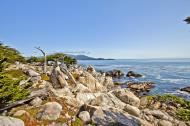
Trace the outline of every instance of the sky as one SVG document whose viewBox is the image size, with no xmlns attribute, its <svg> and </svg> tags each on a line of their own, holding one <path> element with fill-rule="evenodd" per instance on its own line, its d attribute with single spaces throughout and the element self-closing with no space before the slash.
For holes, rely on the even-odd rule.
<svg viewBox="0 0 190 126">
<path fill-rule="evenodd" d="M 33 56 L 42 55 L 33 47 L 40 47 L 45 50 L 48 54 L 58 52 L 79 52 L 73 54 L 83 54 L 95 57 L 126 59 L 147 58 L 190 58 L 190 25 L 187 25 L 183 20 L 188 16 L 190 16 L 190 0 L 0 0 L 0 41 L 7 45 L 8 45 L 17 49 L 25 56 Z"/>
</svg>

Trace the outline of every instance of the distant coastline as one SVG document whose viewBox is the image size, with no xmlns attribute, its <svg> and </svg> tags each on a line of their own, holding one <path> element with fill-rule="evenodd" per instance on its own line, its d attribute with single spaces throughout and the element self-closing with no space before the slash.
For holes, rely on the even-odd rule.
<svg viewBox="0 0 190 126">
<path fill-rule="evenodd" d="M 114 60 L 116 59 L 108 58 L 97 58 L 91 57 L 84 55 L 68 55 L 78 60 Z"/>
</svg>

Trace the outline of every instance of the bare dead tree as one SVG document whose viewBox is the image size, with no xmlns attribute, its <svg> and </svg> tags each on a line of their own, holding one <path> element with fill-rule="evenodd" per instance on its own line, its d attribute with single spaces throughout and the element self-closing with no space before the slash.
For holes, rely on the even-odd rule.
<svg viewBox="0 0 190 126">
<path fill-rule="evenodd" d="M 43 53 L 44 59 L 44 71 L 43 71 L 45 75 L 47 71 L 46 67 L 47 63 L 46 55 L 45 51 L 44 51 L 39 47 L 34 47 L 37 49 L 40 51 L 41 51 L 42 55 Z"/>
</svg>

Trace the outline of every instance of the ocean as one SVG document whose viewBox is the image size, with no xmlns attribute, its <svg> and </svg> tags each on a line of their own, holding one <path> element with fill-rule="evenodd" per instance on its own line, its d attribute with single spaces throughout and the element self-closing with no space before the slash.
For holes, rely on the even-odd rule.
<svg viewBox="0 0 190 126">
<path fill-rule="evenodd" d="M 78 64 L 83 66 L 85 67 L 89 65 L 93 65 L 96 70 L 100 70 L 107 71 L 111 70 L 116 69 L 122 70 L 126 75 L 128 71 L 133 71 L 141 74 L 144 76 L 141 78 L 132 78 L 124 77 L 115 81 L 121 82 L 125 82 L 130 80 L 135 81 L 151 81 L 156 83 L 154 88 L 148 93 L 153 94 L 164 94 L 168 93 L 183 97 L 190 100 L 190 93 L 180 91 L 180 88 L 187 87 L 185 86 L 190 86 L 190 59 L 127 59 L 125 60 L 80 60 L 79 59 Z"/>
</svg>

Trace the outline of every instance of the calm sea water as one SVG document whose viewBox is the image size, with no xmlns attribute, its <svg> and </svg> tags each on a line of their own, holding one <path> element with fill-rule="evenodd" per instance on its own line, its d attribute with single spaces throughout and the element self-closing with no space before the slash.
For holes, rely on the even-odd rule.
<svg viewBox="0 0 190 126">
<path fill-rule="evenodd" d="M 115 69 L 119 69 L 126 73 L 131 70 L 133 71 L 144 75 L 142 78 L 138 78 L 130 79 L 127 77 L 118 80 L 116 81 L 125 82 L 130 80 L 139 81 L 151 81 L 156 83 L 156 86 L 150 92 L 150 94 L 162 94 L 169 93 L 177 95 L 185 98 L 190 99 L 190 93 L 188 93 L 180 91 L 180 88 L 188 86 L 190 86 L 190 59 L 152 59 L 144 60 L 146 59 L 140 60 L 141 59 L 135 60 L 130 59 L 132 60 L 81 60 L 80 59 L 79 64 L 83 66 L 93 65 L 97 70 L 102 70 L 106 71 Z"/>
</svg>

